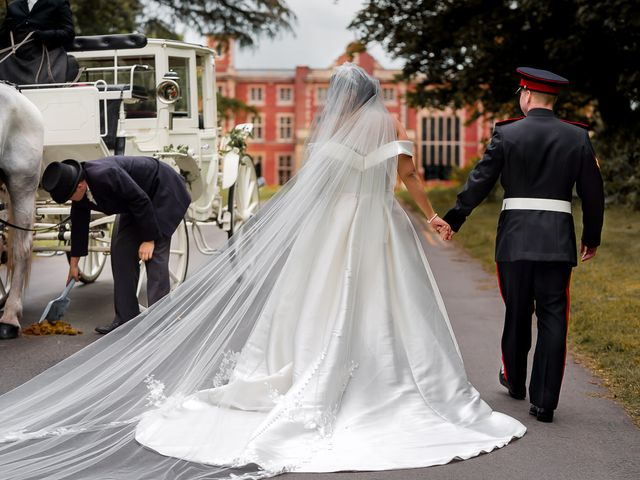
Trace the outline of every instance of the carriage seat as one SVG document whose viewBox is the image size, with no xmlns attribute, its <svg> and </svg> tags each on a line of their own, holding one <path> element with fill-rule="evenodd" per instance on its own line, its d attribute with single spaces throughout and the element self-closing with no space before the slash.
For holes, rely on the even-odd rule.
<svg viewBox="0 0 640 480">
<path fill-rule="evenodd" d="M 66 48 L 68 52 L 79 51 L 95 51 L 119 49 L 133 49 L 142 48 L 147 45 L 147 40 L 146 35 L 135 33 L 129 34 L 98 35 L 92 36 L 76 36 L 72 44 Z"/>
</svg>

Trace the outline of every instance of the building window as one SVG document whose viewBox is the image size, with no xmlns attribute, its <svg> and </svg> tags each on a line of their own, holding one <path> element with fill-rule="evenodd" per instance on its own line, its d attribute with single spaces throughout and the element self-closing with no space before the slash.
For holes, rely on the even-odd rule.
<svg viewBox="0 0 640 480">
<path fill-rule="evenodd" d="M 386 103 L 396 102 L 396 89 L 393 87 L 384 87 L 382 90 L 383 97 L 383 101 Z"/>
<path fill-rule="evenodd" d="M 222 85 L 218 85 L 217 87 L 217 91 L 219 95 L 224 96 L 224 87 Z"/>
<path fill-rule="evenodd" d="M 421 119 L 421 137 L 420 147 L 425 179 L 448 179 L 454 166 L 459 167 L 461 163 L 461 151 L 462 147 L 461 134 L 461 119 L 456 116 L 426 116 Z"/>
<path fill-rule="evenodd" d="M 253 86 L 249 88 L 249 104 L 260 104 L 264 103 L 264 87 L 260 86 Z"/>
<path fill-rule="evenodd" d="M 254 141 L 264 141 L 264 124 L 262 115 L 258 114 L 259 115 L 254 115 L 250 117 L 250 121 L 253 125 L 253 130 L 252 132 Z"/>
<path fill-rule="evenodd" d="M 318 87 L 316 90 L 316 100 L 318 104 L 323 104 L 326 102 L 328 89 L 327 87 Z"/>
<path fill-rule="evenodd" d="M 279 125 L 278 126 L 278 140 L 293 140 L 293 115 L 283 115 L 278 118 Z"/>
<path fill-rule="evenodd" d="M 284 154 L 282 155 L 278 155 L 278 181 L 281 186 L 290 180 L 293 174 L 293 158 L 291 154 Z"/>
<path fill-rule="evenodd" d="M 293 102 L 293 88 L 291 87 L 279 87 L 278 90 L 278 104 L 292 104 Z"/>
</svg>

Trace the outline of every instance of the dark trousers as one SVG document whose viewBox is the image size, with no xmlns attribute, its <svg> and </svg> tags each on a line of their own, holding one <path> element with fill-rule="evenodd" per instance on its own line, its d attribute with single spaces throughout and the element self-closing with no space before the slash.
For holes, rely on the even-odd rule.
<svg viewBox="0 0 640 480">
<path fill-rule="evenodd" d="M 136 293 L 140 272 L 138 251 L 142 241 L 132 216 L 128 214 L 121 214 L 116 221 L 112 238 L 111 253 L 111 261 L 114 283 L 114 294 L 115 322 L 120 325 L 135 317 L 140 313 L 138 299 Z M 155 242 L 152 258 L 145 264 L 147 276 L 147 295 L 149 306 L 168 294 L 170 290 L 169 261 L 171 238 L 164 238 Z"/>
<path fill-rule="evenodd" d="M 531 345 L 532 313 L 536 312 L 538 333 L 529 390 L 530 402 L 540 408 L 553 409 L 557 407 L 565 367 L 566 351 L 566 340 L 569 316 L 569 288 L 572 266 L 565 262 L 549 262 L 516 261 L 512 262 L 498 262 L 497 266 L 500 288 L 506 307 L 505 323 L 502 339 L 503 366 L 507 380 L 513 391 L 523 395 L 526 391 L 527 358 Z"/>
</svg>

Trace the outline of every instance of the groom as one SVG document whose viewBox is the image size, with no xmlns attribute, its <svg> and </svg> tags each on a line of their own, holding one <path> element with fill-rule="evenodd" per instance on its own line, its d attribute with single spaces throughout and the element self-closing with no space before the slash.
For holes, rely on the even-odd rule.
<svg viewBox="0 0 640 480">
<path fill-rule="evenodd" d="M 495 255 L 500 287 L 506 308 L 502 345 L 502 366 L 498 378 L 514 399 L 525 399 L 526 393 L 527 355 L 531 345 L 531 318 L 535 311 L 538 324 L 538 334 L 529 389 L 531 405 L 530 411 L 539 421 L 551 422 L 557 405 L 565 366 L 566 342 L 569 314 L 569 285 L 572 268 L 578 264 L 571 201 L 574 184 L 581 199 L 583 215 L 583 230 L 580 252 L 582 262 L 595 256 L 600 240 L 604 209 L 603 185 L 598 163 L 585 126 L 558 119 L 553 112 L 553 106 L 561 87 L 569 84 L 566 79 L 548 71 L 522 67 L 516 70 L 520 75 L 519 101 L 524 117 L 497 122 L 489 145 L 483 157 L 472 171 L 457 199 L 456 205 L 444 217 L 454 232 L 458 231 L 468 215 L 488 194 L 500 176 L 505 193 L 497 234 Z"/>
</svg>

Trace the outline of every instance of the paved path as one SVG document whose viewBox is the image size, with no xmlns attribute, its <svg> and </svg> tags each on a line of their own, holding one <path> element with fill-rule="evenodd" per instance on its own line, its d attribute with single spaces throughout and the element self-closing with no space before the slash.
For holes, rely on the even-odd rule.
<svg viewBox="0 0 640 480">
<path fill-rule="evenodd" d="M 528 402 L 512 400 L 497 381 L 500 353 L 499 342 L 502 324 L 503 307 L 496 285 L 495 277 L 483 271 L 477 263 L 453 244 L 444 244 L 426 229 L 422 220 L 414 219 L 449 312 L 470 379 L 484 398 L 494 409 L 517 418 L 528 427 L 528 433 L 521 439 L 498 451 L 469 460 L 431 468 L 399 471 L 326 474 L 288 474 L 282 480 L 485 480 L 523 480 L 527 479 L 590 480 L 640 479 L 640 431 L 633 425 L 620 406 L 608 399 L 606 391 L 595 378 L 569 357 L 560 404 L 554 424 L 543 424 L 528 415 Z M 24 337 L 14 342 L 0 342 L 0 393 L 18 385 L 96 338 L 92 330 L 95 325 L 109 322 L 112 314 L 110 273 L 107 269 L 97 283 L 75 290 L 68 318 L 74 326 L 84 328 L 86 334 L 76 337 Z M 62 257 L 36 259 L 25 305 L 25 314 L 28 319 L 37 319 L 47 301 L 60 291 L 66 275 L 66 262 Z M 213 230 L 210 234 L 220 243 L 222 237 Z M 194 265 L 205 260 L 200 256 L 194 255 Z"/>
</svg>

